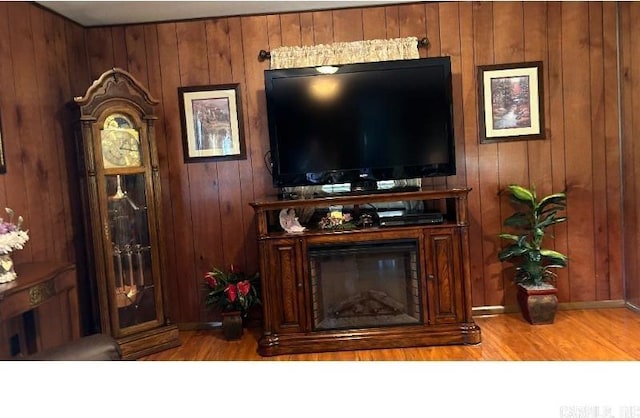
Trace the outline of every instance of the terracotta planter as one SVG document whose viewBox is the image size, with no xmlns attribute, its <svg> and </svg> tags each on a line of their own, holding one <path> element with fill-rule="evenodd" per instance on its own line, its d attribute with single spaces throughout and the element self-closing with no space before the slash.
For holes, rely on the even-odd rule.
<svg viewBox="0 0 640 418">
<path fill-rule="evenodd" d="M 224 336 L 228 340 L 237 340 L 241 338 L 243 334 L 243 322 L 241 314 L 239 311 L 235 311 L 231 312 L 222 312 L 222 327 Z"/>
<path fill-rule="evenodd" d="M 531 288 L 520 285 L 518 285 L 517 299 L 523 316 L 528 322 L 534 325 L 541 324 L 550 324 L 554 322 L 556 312 L 558 307 L 557 290 L 555 287 L 543 288 Z"/>
</svg>

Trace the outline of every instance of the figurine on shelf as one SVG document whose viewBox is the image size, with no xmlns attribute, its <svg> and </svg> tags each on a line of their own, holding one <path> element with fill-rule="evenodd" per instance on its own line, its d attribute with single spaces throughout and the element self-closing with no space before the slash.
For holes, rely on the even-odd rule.
<svg viewBox="0 0 640 418">
<path fill-rule="evenodd" d="M 279 218 L 281 227 L 288 233 L 300 233 L 307 229 L 300 224 L 298 219 L 295 214 L 295 210 L 292 208 L 287 209 L 283 209 L 280 211 Z"/>
</svg>

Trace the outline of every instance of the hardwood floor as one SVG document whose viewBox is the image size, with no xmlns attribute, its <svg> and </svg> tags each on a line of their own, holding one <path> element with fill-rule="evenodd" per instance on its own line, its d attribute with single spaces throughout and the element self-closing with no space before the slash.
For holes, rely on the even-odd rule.
<svg viewBox="0 0 640 418">
<path fill-rule="evenodd" d="M 569 310 L 559 311 L 554 324 L 533 326 L 524 321 L 519 313 L 494 315 L 474 318 L 482 331 L 482 343 L 472 346 L 448 346 L 350 351 L 261 357 L 256 351 L 260 329 L 247 329 L 240 341 L 225 341 L 220 330 L 180 331 L 182 346 L 144 357 L 139 360 L 198 361 L 220 360 L 259 361 L 419 361 L 434 360 L 438 361 L 513 360 L 564 360 L 569 361 L 614 360 L 619 361 L 640 360 L 640 314 L 624 307 L 607 309 Z"/>
</svg>

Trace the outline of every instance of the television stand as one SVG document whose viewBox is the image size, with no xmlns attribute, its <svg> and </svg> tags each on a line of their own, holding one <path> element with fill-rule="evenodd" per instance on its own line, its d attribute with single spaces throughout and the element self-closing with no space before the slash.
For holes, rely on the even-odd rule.
<svg viewBox="0 0 640 418">
<path fill-rule="evenodd" d="M 471 189 L 455 189 L 347 195 L 287 201 L 272 199 L 251 204 L 256 212 L 264 324 L 263 333 L 258 343 L 258 353 L 263 356 L 330 351 L 480 343 L 481 329 L 473 322 L 472 313 L 467 206 L 467 196 Z M 302 233 L 288 234 L 280 228 L 277 214 L 283 209 L 292 208 L 298 212 L 337 205 L 360 207 L 380 202 L 423 201 L 423 207 L 439 207 L 443 217 L 436 222 L 343 229 L 321 229 L 310 224 Z"/>
</svg>

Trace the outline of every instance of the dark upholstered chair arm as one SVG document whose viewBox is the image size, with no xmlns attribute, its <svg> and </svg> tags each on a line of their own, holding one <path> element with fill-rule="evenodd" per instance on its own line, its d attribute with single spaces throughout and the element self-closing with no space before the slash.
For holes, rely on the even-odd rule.
<svg viewBox="0 0 640 418">
<path fill-rule="evenodd" d="M 24 360 L 57 361 L 91 361 L 114 360 L 121 360 L 122 354 L 119 346 L 115 339 L 105 334 L 94 334 L 94 335 L 83 337 L 79 339 L 51 349 L 45 350 L 24 358 Z"/>
</svg>

